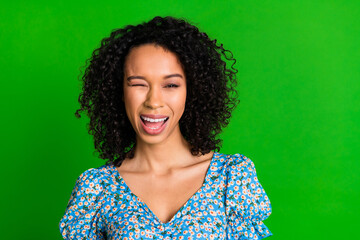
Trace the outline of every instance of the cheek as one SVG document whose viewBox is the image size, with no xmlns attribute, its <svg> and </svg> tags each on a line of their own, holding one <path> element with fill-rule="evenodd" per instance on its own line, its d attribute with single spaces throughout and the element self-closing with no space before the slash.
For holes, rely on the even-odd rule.
<svg viewBox="0 0 360 240">
<path fill-rule="evenodd" d="M 182 115 L 184 111 L 185 107 L 186 99 L 186 91 L 179 94 L 172 96 L 169 100 L 171 103 L 171 105 L 177 115 Z"/>
<path fill-rule="evenodd" d="M 127 115 L 130 121 L 131 120 L 134 118 L 134 114 L 135 114 L 137 109 L 138 103 L 137 104 L 138 99 L 133 96 L 135 95 L 125 91 L 124 94 L 124 103 Z"/>
</svg>

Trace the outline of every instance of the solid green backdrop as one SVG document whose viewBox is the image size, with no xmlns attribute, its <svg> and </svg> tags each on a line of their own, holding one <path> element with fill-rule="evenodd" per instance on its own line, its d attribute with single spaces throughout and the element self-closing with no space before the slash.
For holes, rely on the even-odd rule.
<svg viewBox="0 0 360 240">
<path fill-rule="evenodd" d="M 234 113 L 230 125 L 224 131 L 222 153 L 241 153 L 254 160 L 259 178 L 271 201 L 273 209 L 272 215 L 264 222 L 273 233 L 273 239 L 351 239 L 357 237 L 360 191 L 359 187 L 360 85 L 360 1 L 305 0 L 261 1 L 236 0 L 220 1 L 144 1 L 68 1 L 58 2 L 8 1 L 0 7 L 1 121 L 1 153 L 2 163 L 1 174 L 2 198 L 1 239 L 62 239 L 57 226 L 64 212 L 76 179 L 86 169 L 103 165 L 104 161 L 93 154 L 94 150 L 92 139 L 87 133 L 85 116 L 79 120 L 74 117 L 75 110 L 79 107 L 77 100 L 81 85 L 77 79 L 80 73 L 79 69 L 104 37 L 108 36 L 113 29 L 146 21 L 157 15 L 166 16 L 184 17 L 224 44 L 236 56 L 239 82 L 240 104 Z"/>
</svg>

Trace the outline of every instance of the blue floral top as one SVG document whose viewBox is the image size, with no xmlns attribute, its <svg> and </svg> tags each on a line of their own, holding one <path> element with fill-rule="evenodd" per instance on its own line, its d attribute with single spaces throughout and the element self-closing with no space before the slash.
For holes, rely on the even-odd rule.
<svg viewBox="0 0 360 240">
<path fill-rule="evenodd" d="M 271 204 L 257 177 L 254 163 L 248 158 L 242 154 L 228 155 L 215 152 L 212 159 L 202 186 L 179 210 L 168 223 L 162 223 L 140 198 L 131 192 L 114 165 L 107 164 L 97 168 L 89 169 L 80 175 L 73 190 L 65 213 L 60 222 L 60 230 L 64 239 L 109 239 L 114 240 L 121 239 L 125 240 L 136 239 L 260 239 L 273 235 L 262 222 L 271 214 Z"/>
</svg>

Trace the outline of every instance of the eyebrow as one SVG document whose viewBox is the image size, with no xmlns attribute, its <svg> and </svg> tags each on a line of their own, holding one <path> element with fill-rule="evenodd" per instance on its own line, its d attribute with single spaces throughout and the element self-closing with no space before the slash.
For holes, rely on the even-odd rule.
<svg viewBox="0 0 360 240">
<path fill-rule="evenodd" d="M 145 80 L 145 78 L 141 76 L 129 76 L 128 78 L 127 76 L 127 81 L 129 81 L 135 79 L 140 79 Z"/>
<path fill-rule="evenodd" d="M 165 79 L 172 78 L 173 77 L 177 77 L 182 78 L 184 77 L 180 74 L 171 74 L 166 76 L 165 75 Z"/>
<path fill-rule="evenodd" d="M 128 78 L 127 76 L 127 81 L 129 81 L 135 79 L 140 79 L 145 80 L 145 77 L 139 76 L 129 76 Z M 167 75 L 163 78 L 166 79 L 174 77 L 177 77 L 182 78 L 184 77 L 180 74 L 169 74 L 171 75 Z"/>
</svg>

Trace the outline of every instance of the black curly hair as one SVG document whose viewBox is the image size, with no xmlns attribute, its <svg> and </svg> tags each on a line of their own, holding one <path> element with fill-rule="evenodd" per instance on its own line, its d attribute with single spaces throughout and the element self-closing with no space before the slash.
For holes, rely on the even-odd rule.
<svg viewBox="0 0 360 240">
<path fill-rule="evenodd" d="M 112 31 L 109 37 L 105 38 L 101 41 L 101 46 L 93 51 L 91 58 L 87 60 L 86 68 L 82 77 L 83 85 L 79 98 L 81 108 L 76 111 L 75 116 L 81 118 L 79 112 L 85 111 L 90 120 L 88 127 L 88 131 L 94 138 L 95 149 L 100 153 L 99 157 L 119 167 L 126 157 L 133 158 L 136 141 L 136 134 L 126 115 L 125 106 L 123 100 L 123 83 L 125 59 L 131 48 L 150 43 L 160 46 L 176 54 L 184 68 L 187 83 L 187 97 L 184 113 L 179 122 L 181 133 L 191 146 L 190 152 L 194 155 L 205 154 L 213 150 L 219 151 L 222 141 L 218 137 L 223 127 L 227 126 L 233 110 L 239 102 L 236 87 L 236 75 L 237 71 L 234 67 L 235 60 L 231 51 L 224 49 L 223 45 L 218 43 L 216 39 L 211 40 L 206 33 L 200 32 L 198 28 L 184 20 L 171 17 L 162 17 L 158 16 L 149 21 L 135 26 L 131 25 Z"/>
</svg>

